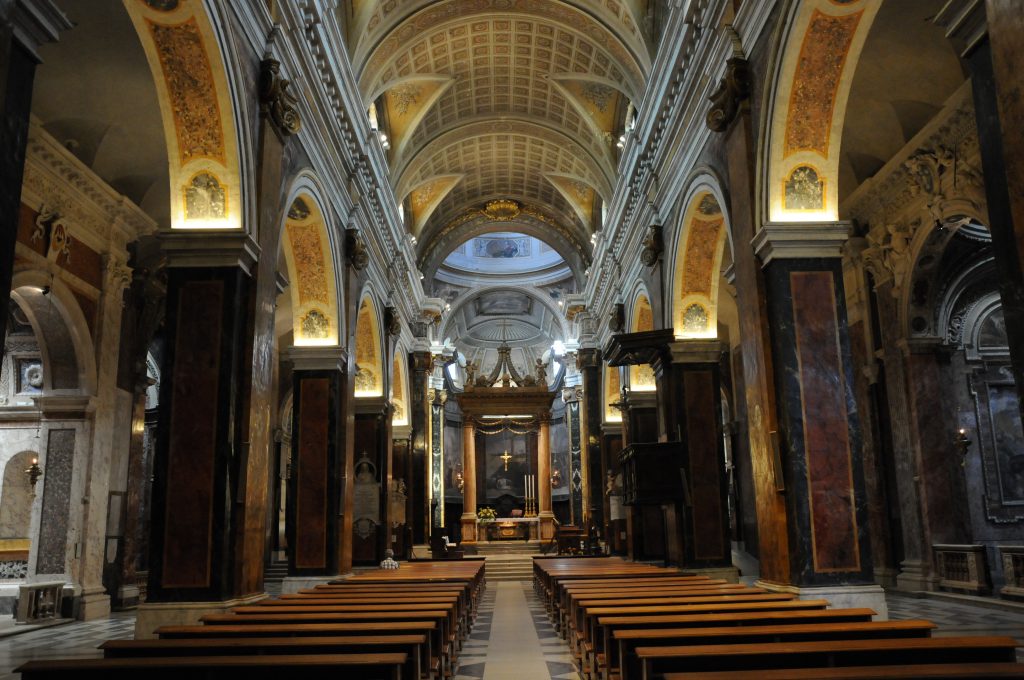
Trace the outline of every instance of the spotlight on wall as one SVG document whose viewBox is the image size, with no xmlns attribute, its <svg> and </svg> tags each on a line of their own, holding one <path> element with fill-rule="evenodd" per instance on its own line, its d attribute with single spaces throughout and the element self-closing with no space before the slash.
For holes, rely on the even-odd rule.
<svg viewBox="0 0 1024 680">
<path fill-rule="evenodd" d="M 972 441 L 967 437 L 965 428 L 960 428 L 954 440 L 954 445 L 961 459 L 960 464 L 963 467 L 966 463 L 966 457 Z"/>
<path fill-rule="evenodd" d="M 33 458 L 32 463 L 28 468 L 24 470 L 25 473 L 28 477 L 29 484 L 34 495 L 35 492 L 35 487 L 39 479 L 42 475 L 41 467 L 38 464 L 38 458 Z"/>
</svg>

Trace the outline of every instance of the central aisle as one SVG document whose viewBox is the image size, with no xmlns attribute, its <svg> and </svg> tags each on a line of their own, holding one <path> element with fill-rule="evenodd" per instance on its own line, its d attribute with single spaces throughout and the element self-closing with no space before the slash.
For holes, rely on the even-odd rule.
<svg viewBox="0 0 1024 680">
<path fill-rule="evenodd" d="M 488 582 L 488 591 L 471 638 L 464 651 L 462 662 L 456 673 L 456 680 L 481 677 L 485 680 L 557 680 L 578 677 L 573 668 L 567 647 L 554 632 L 543 607 L 534 595 L 531 582 L 527 581 Z"/>
</svg>

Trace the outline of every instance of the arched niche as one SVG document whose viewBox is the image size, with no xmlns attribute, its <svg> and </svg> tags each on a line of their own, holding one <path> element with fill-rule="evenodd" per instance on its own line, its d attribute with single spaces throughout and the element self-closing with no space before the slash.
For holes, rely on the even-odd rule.
<svg viewBox="0 0 1024 680">
<path fill-rule="evenodd" d="M 642 332 L 655 330 L 653 310 L 647 292 L 640 292 L 632 305 L 630 332 Z M 634 392 L 650 392 L 656 390 L 655 376 L 652 367 L 648 364 L 630 365 L 630 390 Z"/>
<path fill-rule="evenodd" d="M 384 382 L 385 376 L 382 358 L 380 323 L 377 308 L 370 294 L 364 294 L 360 302 L 357 317 L 355 339 L 355 355 L 357 370 L 355 378 L 355 394 L 356 398 L 379 397 L 384 396 Z"/>
<path fill-rule="evenodd" d="M 24 312 L 38 340 L 43 369 L 42 395 L 90 395 L 96 392 L 96 370 L 92 336 L 87 322 L 71 290 L 58 279 L 44 272 L 28 270 L 16 273 L 13 278 L 11 298 Z"/>
<path fill-rule="evenodd" d="M 281 246 L 289 281 L 290 311 L 294 346 L 338 346 L 342 329 L 335 263 L 335 246 L 319 203 L 308 191 L 302 191 L 291 200 L 285 216 Z"/>
<path fill-rule="evenodd" d="M 34 462 L 38 462 L 38 452 L 22 451 L 11 457 L 6 463 L 3 469 L 2 486 L 0 490 L 0 551 L 29 550 L 32 505 L 34 498 L 34 490 L 30 483 L 26 472 Z"/>
<path fill-rule="evenodd" d="M 720 274 L 727 240 L 726 216 L 716 195 L 706 188 L 699 188 L 692 197 L 683 215 L 676 242 L 672 287 L 672 322 L 676 338 L 717 338 L 718 298 L 721 278 Z"/>
<path fill-rule="evenodd" d="M 875 16 L 881 4 L 880 0 L 800 0 L 782 22 L 789 30 L 783 35 L 778 54 L 774 86 L 766 90 L 772 99 L 766 109 L 768 170 L 766 191 L 769 219 L 773 222 L 827 222 L 838 220 L 840 145 L 848 98 L 857 62 Z"/>
<path fill-rule="evenodd" d="M 221 51 L 220 36 L 214 26 L 214 20 L 201 0 L 133 0 L 125 3 L 146 55 L 155 82 L 168 151 L 171 229 L 240 229 L 244 223 L 238 135 L 236 129 L 234 100 L 225 56 Z"/>
</svg>

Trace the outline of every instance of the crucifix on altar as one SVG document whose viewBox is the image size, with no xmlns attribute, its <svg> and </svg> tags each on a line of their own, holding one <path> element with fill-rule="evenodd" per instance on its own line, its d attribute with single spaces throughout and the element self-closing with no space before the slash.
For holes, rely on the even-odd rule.
<svg viewBox="0 0 1024 680">
<path fill-rule="evenodd" d="M 520 504 L 521 516 L 500 518 L 532 525 L 529 536 L 544 541 L 554 536 L 554 519 L 551 496 L 551 460 L 550 437 L 551 406 L 557 393 L 548 390 L 547 381 L 519 375 L 509 359 L 507 346 L 499 347 L 499 361 L 491 375 L 467 381 L 463 392 L 456 394 L 463 416 L 463 512 L 460 523 L 463 543 L 474 543 L 487 533 L 479 530 L 478 499 L 488 503 L 490 495 Z"/>
</svg>

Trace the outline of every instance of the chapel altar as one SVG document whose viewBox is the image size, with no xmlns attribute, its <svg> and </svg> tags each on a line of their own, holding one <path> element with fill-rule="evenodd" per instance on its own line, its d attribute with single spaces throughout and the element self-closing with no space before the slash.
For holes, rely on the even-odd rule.
<svg viewBox="0 0 1024 680">
<path fill-rule="evenodd" d="M 509 358 L 507 344 L 499 348 L 499 360 L 490 375 L 476 377 L 470 369 L 463 391 L 456 395 L 463 415 L 463 456 L 462 471 L 463 513 L 460 520 L 462 544 L 494 540 L 550 540 L 554 534 L 554 516 L 551 497 L 551 458 L 550 443 L 551 407 L 556 394 L 549 390 L 541 368 L 536 376 L 521 376 Z M 492 521 L 481 521 L 477 514 L 479 505 L 495 506 L 503 499 L 507 514 Z"/>
</svg>

